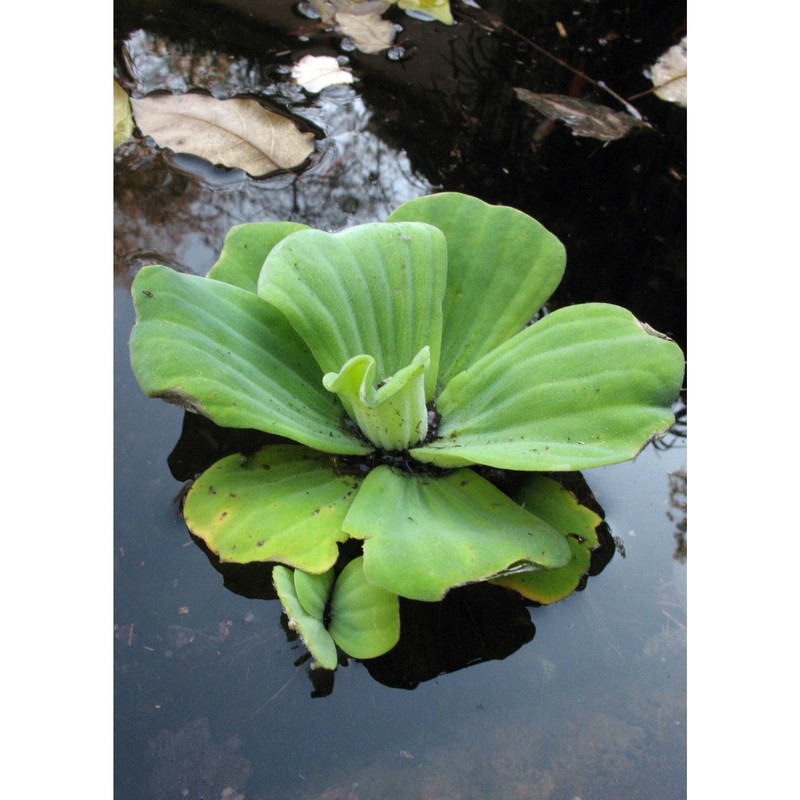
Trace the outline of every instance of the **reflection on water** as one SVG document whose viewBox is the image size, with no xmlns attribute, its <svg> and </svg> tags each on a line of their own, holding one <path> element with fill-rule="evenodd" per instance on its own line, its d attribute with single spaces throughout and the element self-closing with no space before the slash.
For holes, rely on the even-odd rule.
<svg viewBox="0 0 800 800">
<path fill-rule="evenodd" d="M 183 414 L 168 405 L 142 398 L 126 365 L 124 347 L 132 319 L 127 293 L 117 289 L 118 360 L 118 471 L 116 577 L 116 735 L 119 797 L 161 797 L 152 786 L 182 786 L 194 797 L 200 775 L 218 798 L 227 788 L 248 798 L 441 798 L 530 797 L 680 798 L 685 765 L 685 566 L 673 559 L 674 531 L 669 476 L 686 466 L 682 447 L 645 451 L 634 464 L 588 471 L 585 476 L 626 547 L 626 559 L 616 558 L 579 593 L 554 606 L 530 609 L 536 638 L 501 661 L 484 662 L 421 684 L 412 692 L 388 688 L 355 661 L 337 671 L 334 691 L 326 698 L 313 698 L 302 646 L 282 629 L 280 603 L 231 593 L 190 538 L 172 498 L 180 487 L 166 464 L 166 452 L 180 434 Z M 185 742 L 198 740 L 189 759 Z"/>
<path fill-rule="evenodd" d="M 315 153 L 306 169 L 261 181 L 157 150 L 136 139 L 117 152 L 115 160 L 116 374 L 115 610 L 116 792 L 127 800 L 179 797 L 230 800 L 402 800 L 498 797 L 534 800 L 674 800 L 685 795 L 685 432 L 643 452 L 635 462 L 583 473 L 627 557 L 615 557 L 584 591 L 550 607 L 524 608 L 519 645 L 497 659 L 424 681 L 411 691 L 387 686 L 372 666 L 352 661 L 337 671 L 334 689 L 310 683 L 304 648 L 281 625 L 281 609 L 269 586 L 240 594 L 225 587 L 238 577 L 218 573 L 191 540 L 173 498 L 181 488 L 166 462 L 184 424 L 179 409 L 143 397 L 130 372 L 126 343 L 134 317 L 126 287 L 139 265 L 158 262 L 203 275 L 215 261 L 226 231 L 236 223 L 266 219 L 295 220 L 328 230 L 383 218 L 400 203 L 441 187 L 466 191 L 549 215 L 551 226 L 566 242 L 574 276 L 561 294 L 561 302 L 603 299 L 623 303 L 660 329 L 680 332 L 682 242 L 678 180 L 665 178 L 672 163 L 648 162 L 649 155 L 676 151 L 666 137 L 595 147 L 553 133 L 537 153 L 523 135 L 539 123 L 514 116 L 487 65 L 513 70 L 501 80 L 515 82 L 531 67 L 512 39 L 457 29 L 468 50 L 450 38 L 437 57 L 454 73 L 428 76 L 450 103 L 438 122 L 431 105 L 421 121 L 407 110 L 426 100 L 417 90 L 426 78 L 421 47 L 404 63 L 361 59 L 363 83 L 308 97 L 291 85 L 286 67 L 300 40 L 258 29 L 266 38 L 261 59 L 244 35 L 250 22 L 209 8 L 219 36 L 234 28 L 244 44 L 239 55 L 230 47 L 204 47 L 132 26 L 119 45 L 130 91 L 200 88 L 219 96 L 248 91 L 297 118 L 317 135 Z M 406 41 L 433 47 L 443 34 L 404 20 Z M 380 74 L 385 62 L 403 71 L 369 82 L 369 68 Z M 604 35 L 613 29 L 613 14 L 599 8 Z M 596 175 L 612 168 L 613 181 L 599 186 Z"/>
<path fill-rule="evenodd" d="M 216 168 L 199 159 L 157 150 L 141 140 L 127 144 L 117 155 L 115 166 L 115 252 L 117 277 L 128 284 L 134 271 L 146 263 L 161 263 L 204 275 L 216 260 L 222 239 L 233 224 L 265 220 L 300 221 L 331 232 L 351 225 L 385 219 L 397 205 L 432 191 L 433 187 L 412 168 L 406 154 L 388 145 L 370 128 L 372 115 L 361 97 L 349 87 L 334 87 L 309 103 L 285 75 L 282 80 L 271 80 L 248 61 L 208 53 L 199 66 L 196 58 L 170 46 L 160 38 L 138 32 L 129 39 L 125 50 L 132 74 L 141 78 L 140 92 L 157 89 L 202 86 L 221 96 L 220 86 L 238 85 L 249 91 L 260 85 L 263 94 L 272 95 L 277 108 L 294 111 L 300 118 L 322 130 L 310 166 L 298 174 L 287 174 L 263 180 L 251 180 L 242 171 Z"/>
<path fill-rule="evenodd" d="M 675 524 L 676 529 L 675 534 L 676 545 L 675 558 L 685 564 L 687 556 L 687 522 L 686 518 L 687 510 L 687 475 L 685 469 L 678 469 L 670 474 L 670 501 L 671 510 L 667 512 L 668 516 Z"/>
<path fill-rule="evenodd" d="M 218 256 L 221 242 L 232 224 L 265 220 L 301 221 L 324 230 L 337 230 L 350 225 L 385 219 L 398 204 L 430 192 L 433 188 L 411 168 L 406 155 L 391 148 L 368 129 L 371 115 L 360 98 L 348 87 L 340 87 L 320 98 L 313 112 L 306 115 L 325 128 L 326 135 L 307 170 L 298 175 L 285 175 L 260 181 L 251 180 L 240 171 L 212 167 L 192 157 L 142 151 L 139 145 L 132 146 L 127 154 L 117 161 L 115 173 L 116 268 L 119 279 L 128 284 L 135 269 L 147 262 L 177 265 L 183 270 L 205 275 Z M 140 255 L 145 250 L 152 260 L 145 262 Z"/>
</svg>

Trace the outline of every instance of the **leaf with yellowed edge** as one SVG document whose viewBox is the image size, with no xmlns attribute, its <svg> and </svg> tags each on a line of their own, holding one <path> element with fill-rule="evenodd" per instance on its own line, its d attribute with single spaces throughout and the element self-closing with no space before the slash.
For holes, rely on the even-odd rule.
<svg viewBox="0 0 800 800">
<path fill-rule="evenodd" d="M 127 94 L 115 79 L 114 84 L 114 147 L 115 149 L 129 138 L 133 131 L 133 121 L 131 113 L 130 102 Z"/>
<path fill-rule="evenodd" d="M 338 544 L 348 538 L 340 526 L 362 479 L 351 475 L 337 475 L 330 458 L 304 447 L 293 445 L 266 446 L 248 459 L 235 454 L 219 460 L 195 481 L 186 497 L 184 515 L 188 528 L 225 562 L 242 563 L 274 561 L 317 574 L 332 567 L 338 556 Z"/>
<path fill-rule="evenodd" d="M 530 475 L 513 498 L 528 511 L 546 521 L 564 535 L 572 551 L 572 558 L 567 564 L 559 568 L 517 573 L 497 578 L 490 582 L 516 591 L 528 599 L 544 604 L 550 604 L 563 599 L 573 592 L 589 569 L 592 550 L 598 545 L 597 528 L 603 520 L 594 511 L 580 504 L 575 495 L 555 480 L 542 475 Z"/>
<path fill-rule="evenodd" d="M 425 601 L 440 601 L 451 588 L 488 579 L 516 567 L 533 569 L 561 567 L 570 561 L 571 551 L 563 535 L 546 522 L 527 511 L 473 470 L 463 469 L 439 476 L 401 474 L 387 466 L 379 466 L 367 475 L 343 522 L 343 528 L 350 536 L 364 540 L 364 573 L 370 583 L 403 597 Z"/>
<path fill-rule="evenodd" d="M 242 169 L 251 176 L 258 177 L 300 166 L 313 153 L 312 134 L 300 131 L 293 121 L 286 117 L 268 110 L 254 99 L 236 98 L 221 100 L 205 94 L 191 93 L 180 95 L 153 95 L 131 100 L 135 121 L 142 133 L 152 137 L 159 146 L 176 152 L 196 155 L 216 165 Z"/>
</svg>

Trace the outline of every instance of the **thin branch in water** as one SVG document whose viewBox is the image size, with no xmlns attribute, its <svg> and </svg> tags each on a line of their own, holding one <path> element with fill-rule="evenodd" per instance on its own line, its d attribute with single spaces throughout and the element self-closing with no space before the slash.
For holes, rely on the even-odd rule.
<svg viewBox="0 0 800 800">
<path fill-rule="evenodd" d="M 687 73 L 682 73 L 684 74 L 676 75 L 658 86 L 654 86 L 642 92 L 633 95 L 628 98 L 629 100 L 633 100 L 641 98 L 667 86 L 676 81 L 688 78 L 687 77 Z"/>
<path fill-rule="evenodd" d="M 638 120 L 643 120 L 641 113 L 627 101 L 605 84 L 605 82 L 596 80 L 546 49 L 504 22 L 485 12 L 491 23 L 486 25 L 470 15 L 458 9 L 458 16 L 465 18 L 484 30 L 493 33 L 502 28 L 519 39 L 538 52 L 563 67 L 576 76 L 607 93 L 624 106 L 629 113 Z"/>
<path fill-rule="evenodd" d="M 255 717 L 265 708 L 270 704 L 289 686 L 296 676 L 299 671 L 295 668 L 287 681 L 267 700 L 255 709 L 251 716 L 251 719 Z"/>
</svg>

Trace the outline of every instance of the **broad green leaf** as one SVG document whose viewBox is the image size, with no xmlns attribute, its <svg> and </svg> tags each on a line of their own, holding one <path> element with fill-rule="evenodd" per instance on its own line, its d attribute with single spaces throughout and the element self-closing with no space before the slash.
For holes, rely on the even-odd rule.
<svg viewBox="0 0 800 800">
<path fill-rule="evenodd" d="M 255 223 L 246 223 L 232 227 L 225 238 L 223 249 L 218 260 L 208 273 L 207 277 L 222 281 L 256 293 L 259 274 L 267 256 L 276 244 L 291 233 L 309 228 L 302 223 L 266 221 Z"/>
<path fill-rule="evenodd" d="M 348 537 L 340 527 L 360 482 L 358 477 L 336 475 L 328 457 L 297 445 L 266 446 L 247 459 L 239 455 L 228 456 L 215 463 L 194 482 L 185 500 L 184 515 L 187 525 L 222 561 L 240 563 L 275 561 L 313 573 L 321 573 L 333 566 L 338 556 L 337 544 Z"/>
<path fill-rule="evenodd" d="M 164 399 L 204 415 L 223 427 L 250 428 L 284 436 L 322 451 L 346 454 L 363 454 L 370 451 L 346 429 L 340 402 L 322 387 L 322 375 L 309 351 L 278 311 L 249 291 L 214 280 L 183 274 L 159 265 L 141 268 L 131 289 L 137 316 L 130 343 L 132 367 L 140 385 L 147 395 Z"/>
<path fill-rule="evenodd" d="M 531 217 L 510 207 L 492 206 L 474 197 L 456 193 L 442 193 L 416 199 L 402 205 L 389 217 L 387 221 L 417 221 L 429 223 L 440 229 L 447 239 L 448 266 L 446 291 L 443 303 L 443 330 L 438 385 L 444 388 L 453 377 L 520 331 L 556 289 L 563 275 L 566 257 L 564 248 L 557 238 Z"/>
<path fill-rule="evenodd" d="M 679 346 L 642 325 L 627 310 L 607 304 L 587 304 L 567 307 L 545 316 L 453 379 L 436 401 L 441 420 L 436 441 L 409 452 L 418 460 L 442 466 L 457 466 L 473 462 L 506 469 L 545 471 L 579 470 L 632 459 L 650 440 L 664 432 L 674 421 L 671 405 L 678 396 L 684 372 L 684 358 Z"/>
<path fill-rule="evenodd" d="M 331 599 L 331 617 L 328 629 L 339 647 L 354 658 L 364 659 L 377 657 L 385 653 L 397 644 L 400 634 L 399 597 L 369 583 L 365 577 L 363 567 L 363 557 L 358 557 L 346 565 L 336 580 Z"/>
<path fill-rule="evenodd" d="M 540 475 L 534 475 L 527 479 L 515 496 L 515 500 L 527 510 L 549 523 L 566 537 L 572 551 L 572 559 L 563 567 L 524 573 L 518 573 L 498 578 L 491 582 L 514 590 L 529 599 L 545 604 L 557 602 L 573 592 L 589 568 L 592 550 L 599 543 L 596 530 L 603 520 L 595 512 L 579 503 L 575 495 L 553 479 Z"/>
<path fill-rule="evenodd" d="M 289 627 L 300 635 L 305 645 L 315 660 L 313 667 L 320 667 L 334 671 L 338 664 L 336 645 L 330 633 L 325 629 L 322 619 L 309 614 L 304 608 L 297 595 L 295 581 L 297 573 L 283 566 L 278 565 L 273 568 L 273 583 L 289 622 Z"/>
<path fill-rule="evenodd" d="M 115 79 L 114 84 L 114 147 L 115 149 L 130 137 L 134 128 L 129 99 L 127 94 Z"/>
<path fill-rule="evenodd" d="M 278 171 L 292 169 L 302 164 L 313 153 L 312 134 L 301 132 L 289 118 L 266 109 L 254 99 L 241 98 L 219 99 L 207 94 L 188 93 L 177 95 L 153 95 L 131 100 L 135 121 L 142 133 L 152 137 L 159 146 L 176 152 L 196 155 L 212 163 L 242 169 L 252 176 L 259 177 Z"/>
<path fill-rule="evenodd" d="M 372 356 L 376 363 L 376 380 L 380 382 L 408 366 L 423 347 L 430 346 L 431 363 L 426 376 L 426 399 L 431 400 L 436 383 L 441 337 L 441 303 L 446 277 L 446 246 L 443 234 L 434 227 L 419 223 L 369 223 L 334 234 L 313 230 L 297 232 L 275 246 L 266 261 L 259 280 L 259 295 L 280 310 L 311 349 L 322 370 L 327 373 L 337 373 L 350 359 L 364 354 Z"/>
<path fill-rule="evenodd" d="M 335 578 L 333 567 L 320 574 L 314 574 L 295 568 L 294 577 L 295 590 L 298 599 L 308 614 L 321 620 L 323 619 Z"/>
<path fill-rule="evenodd" d="M 525 510 L 472 470 L 464 469 L 442 476 L 408 475 L 382 465 L 368 474 L 345 518 L 343 528 L 351 536 L 364 540 L 364 570 L 367 581 L 406 598 L 429 601 L 440 600 L 450 588 L 496 576 L 514 566 L 526 565 L 549 568 L 563 566 L 570 559 L 570 549 L 564 537 L 547 523 Z"/>
</svg>

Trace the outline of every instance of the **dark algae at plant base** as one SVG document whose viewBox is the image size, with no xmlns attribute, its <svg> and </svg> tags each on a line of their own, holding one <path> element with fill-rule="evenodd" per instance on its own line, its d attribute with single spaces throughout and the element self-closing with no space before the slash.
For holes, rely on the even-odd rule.
<svg viewBox="0 0 800 800">
<path fill-rule="evenodd" d="M 134 374 L 147 395 L 172 401 L 225 427 L 259 430 L 289 440 L 267 445 L 246 458 L 236 454 L 218 460 L 195 481 L 184 500 L 187 527 L 224 563 L 274 562 L 273 581 L 288 616 L 321 668 L 336 668 L 338 648 L 355 658 L 371 658 L 391 650 L 400 636 L 398 598 L 438 602 L 452 587 L 492 580 L 541 602 L 552 602 L 572 592 L 587 569 L 599 519 L 547 473 L 573 471 L 626 461 L 670 428 L 685 368 L 681 349 L 619 306 L 595 302 L 564 307 L 530 322 L 562 281 L 566 257 L 562 243 L 534 219 L 510 207 L 492 206 L 467 195 L 445 192 L 404 203 L 385 220 L 329 233 L 286 222 L 240 224 L 229 232 L 221 256 L 206 277 L 183 274 L 161 265 L 141 268 L 131 288 L 138 318 L 129 343 Z M 483 476 L 486 468 L 524 473 L 515 492 L 507 494 Z M 342 556 L 348 539 L 362 542 L 359 555 Z"/>
</svg>

